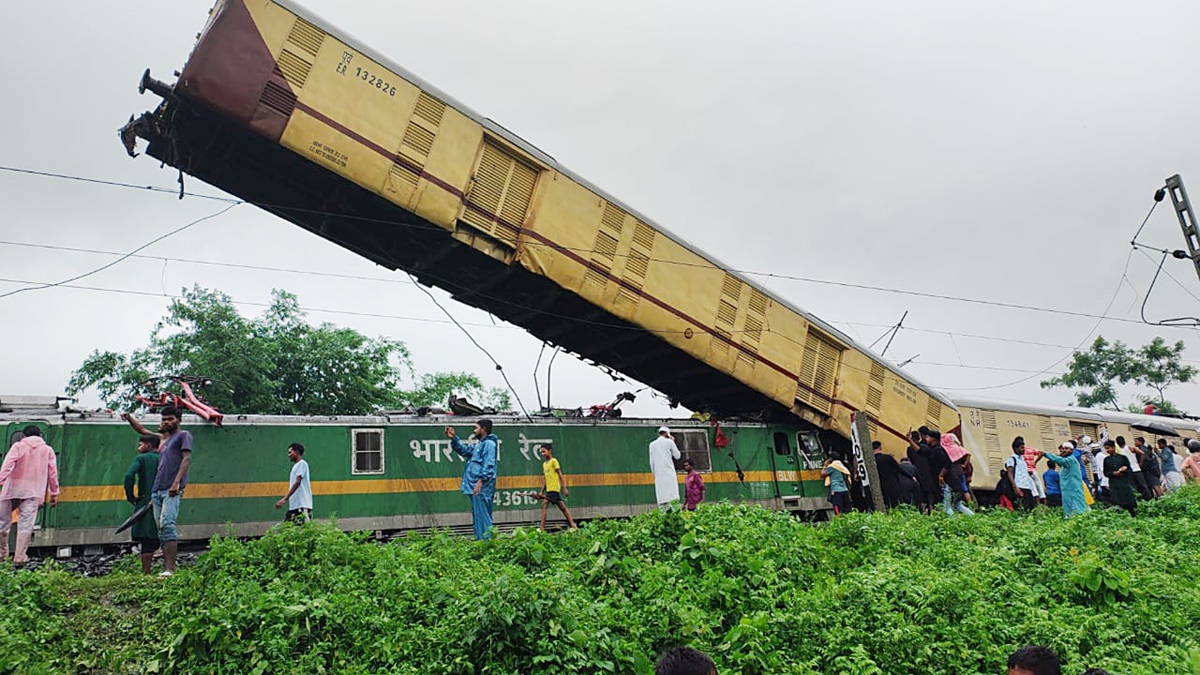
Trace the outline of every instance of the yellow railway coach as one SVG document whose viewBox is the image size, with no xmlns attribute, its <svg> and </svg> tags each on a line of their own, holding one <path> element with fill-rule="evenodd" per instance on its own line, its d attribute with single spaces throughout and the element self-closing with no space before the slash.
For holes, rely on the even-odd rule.
<svg viewBox="0 0 1200 675">
<path fill-rule="evenodd" d="M 1152 445 L 1162 437 L 1175 447 L 1180 462 L 1187 453 L 1184 443 L 1188 440 L 1200 438 L 1200 423 L 1194 420 L 1160 416 L 1154 416 L 1091 408 L 1059 407 L 960 397 L 954 397 L 961 414 L 963 444 L 970 454 L 975 473 L 974 486 L 985 490 L 993 488 L 1000 477 L 1004 462 L 1012 453 L 1011 445 L 1016 436 L 1022 436 L 1028 446 L 1051 452 L 1063 442 L 1084 435 L 1098 443 L 1102 437 L 1114 439 L 1122 435 L 1131 446 L 1134 438 L 1141 436 Z"/>
<path fill-rule="evenodd" d="M 958 425 L 953 402 L 882 360 L 828 324 L 771 294 L 560 165 L 550 156 L 290 2 L 279 0 L 227 0 L 217 4 L 176 84 L 169 85 L 144 77 L 143 86 L 164 97 L 163 105 L 126 125 L 121 136 L 132 155 L 139 137 L 149 140 L 148 154 L 392 269 L 404 269 L 423 283 L 445 288 L 461 301 L 486 310 L 580 356 L 651 385 L 687 407 L 722 415 L 805 420 L 842 445 L 849 436 L 851 411 L 864 411 L 889 452 L 902 453 L 906 429 L 924 424 L 946 429 Z"/>
</svg>

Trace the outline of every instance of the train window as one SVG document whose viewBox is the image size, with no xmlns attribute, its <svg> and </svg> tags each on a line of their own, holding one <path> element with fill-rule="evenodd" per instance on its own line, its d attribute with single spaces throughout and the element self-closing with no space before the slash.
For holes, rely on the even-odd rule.
<svg viewBox="0 0 1200 675">
<path fill-rule="evenodd" d="M 384 474 L 384 443 L 383 430 L 355 429 L 352 433 L 352 474 Z"/>
<path fill-rule="evenodd" d="M 683 461 L 690 459 L 698 472 L 711 472 L 711 460 L 707 430 L 689 430 L 687 431 L 673 431 L 672 435 L 681 454 L 680 460 L 676 462 L 676 471 L 683 471 Z"/>
<path fill-rule="evenodd" d="M 790 455 L 791 451 L 787 434 L 783 432 L 775 432 L 773 435 L 775 451 L 777 455 L 785 456 Z"/>
<path fill-rule="evenodd" d="M 24 435 L 23 431 L 18 430 L 14 432 L 11 436 L 9 440 L 9 447 L 23 439 Z"/>
<path fill-rule="evenodd" d="M 1073 420 L 1069 422 L 1071 436 L 1075 438 L 1084 435 L 1088 436 L 1094 441 L 1099 442 L 1098 425 L 1094 423 L 1078 422 Z"/>
<path fill-rule="evenodd" d="M 798 447 L 800 452 L 804 459 L 807 468 L 819 468 L 823 463 L 824 453 L 816 433 L 807 431 L 801 431 L 796 434 Z"/>
</svg>

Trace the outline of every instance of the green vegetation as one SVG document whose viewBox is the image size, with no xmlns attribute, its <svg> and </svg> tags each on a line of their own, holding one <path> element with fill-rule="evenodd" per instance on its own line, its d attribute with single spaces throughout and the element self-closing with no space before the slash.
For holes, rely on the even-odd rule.
<svg viewBox="0 0 1200 675">
<path fill-rule="evenodd" d="M 1175 384 L 1191 382 L 1199 372 L 1196 367 L 1183 365 L 1184 341 L 1179 341 L 1171 346 L 1159 336 L 1140 348 L 1134 349 L 1119 341 L 1111 342 L 1100 335 L 1086 351 L 1075 351 L 1065 373 L 1040 383 L 1042 388 L 1066 387 L 1084 390 L 1076 392 L 1075 404 L 1081 407 L 1103 407 L 1121 411 L 1118 384 L 1125 385 L 1132 383 L 1139 387 L 1153 389 L 1155 393 L 1151 396 L 1142 391 L 1136 395 L 1137 403 L 1128 404 L 1128 412 L 1141 413 L 1147 404 L 1154 404 L 1162 413 L 1175 414 L 1182 412 L 1164 396 L 1166 388 Z"/>
<path fill-rule="evenodd" d="M 525 530 L 483 544 L 441 534 L 412 536 L 381 546 L 323 525 L 280 527 L 259 541 L 220 540 L 192 567 L 169 579 L 142 579 L 128 566 L 104 579 L 74 578 L 62 571 L 0 572 L 0 672 L 376 673 L 650 673 L 656 653 L 673 644 L 686 643 L 712 654 L 722 673 L 1005 673 L 1006 654 L 1025 643 L 1047 643 L 1064 657 L 1064 674 L 1101 666 L 1113 673 L 1200 674 L 1200 585 L 1194 580 L 1200 561 L 1200 489 L 1193 488 L 1144 506 L 1137 520 L 1114 510 L 1066 520 L 1046 509 L 1030 517 L 992 511 L 973 518 L 922 517 L 912 512 L 850 515 L 820 528 L 751 506 L 710 505 L 693 514 L 652 512 L 630 521 L 595 522 L 578 531 L 550 535 Z"/>
<path fill-rule="evenodd" d="M 309 325 L 295 295 L 277 289 L 268 308 L 256 319 L 243 318 L 227 294 L 198 287 L 182 290 L 182 299 L 172 302 L 165 317 L 152 330 L 147 347 L 128 354 L 94 351 L 73 374 L 65 390 L 72 396 L 94 387 L 108 407 L 119 410 L 131 409 L 135 393 L 158 394 L 141 391 L 139 384 L 152 377 L 183 374 L 212 378 L 215 384 L 199 395 L 226 414 L 333 415 L 368 414 L 381 408 L 400 408 L 404 406 L 444 405 L 450 393 L 502 410 L 510 409 L 509 395 L 504 388 L 486 388 L 475 374 L 456 372 L 416 374 L 405 343 L 385 338 L 369 338 L 354 330 L 327 323 Z"/>
</svg>

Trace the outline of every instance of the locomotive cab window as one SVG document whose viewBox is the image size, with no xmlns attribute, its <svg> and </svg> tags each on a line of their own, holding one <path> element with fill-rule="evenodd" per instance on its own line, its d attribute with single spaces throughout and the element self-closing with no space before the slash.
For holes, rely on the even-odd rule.
<svg viewBox="0 0 1200 675">
<path fill-rule="evenodd" d="M 676 462 L 676 471 L 683 471 L 683 460 L 691 460 L 697 471 L 702 472 L 711 472 L 711 461 L 708 434 L 707 430 L 690 430 L 688 431 L 673 431 L 672 436 L 681 454 L 680 460 Z"/>
<path fill-rule="evenodd" d="M 816 433 L 808 431 L 801 431 L 796 434 L 798 447 L 801 455 L 803 456 L 807 468 L 819 468 L 823 463 L 824 453 L 818 437 Z"/>
<path fill-rule="evenodd" d="M 384 445 L 383 430 L 363 429 L 353 429 L 352 434 L 352 474 L 384 474 Z"/>
</svg>

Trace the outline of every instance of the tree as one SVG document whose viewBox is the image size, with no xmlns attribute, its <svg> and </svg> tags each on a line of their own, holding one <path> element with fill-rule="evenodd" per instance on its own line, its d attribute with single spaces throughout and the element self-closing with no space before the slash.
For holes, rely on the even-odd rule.
<svg viewBox="0 0 1200 675">
<path fill-rule="evenodd" d="M 428 404 L 429 397 L 441 393 L 440 387 L 454 387 L 456 391 L 507 410 L 507 397 L 485 389 L 476 376 L 463 373 L 434 373 L 416 377 L 407 347 L 398 340 L 366 337 L 354 330 L 325 323 L 315 326 L 306 322 L 295 295 L 282 290 L 274 290 L 270 306 L 258 319 L 243 318 L 225 293 L 197 287 L 183 290 L 183 297 L 171 303 L 166 316 L 152 329 L 148 346 L 128 354 L 94 351 L 72 375 L 66 387 L 69 396 L 94 387 L 106 405 L 114 409 L 130 409 L 141 383 L 152 377 L 184 374 L 210 377 L 215 383 L 200 396 L 226 414 L 352 415 L 369 413 L 381 408 Z M 401 384 L 406 380 L 414 381 L 414 391 L 406 391 Z"/>
<path fill-rule="evenodd" d="M 1165 398 L 1165 389 L 1173 384 L 1190 382 L 1198 374 L 1195 367 L 1182 365 L 1182 353 L 1185 347 L 1184 341 L 1178 341 L 1173 345 L 1167 345 L 1161 337 L 1157 337 L 1137 351 L 1138 368 L 1135 380 L 1140 384 L 1155 389 L 1158 394 L 1157 406 L 1165 410 L 1169 406 L 1174 407 Z"/>
<path fill-rule="evenodd" d="M 439 372 L 423 375 L 418 379 L 416 388 L 410 392 L 405 392 L 402 398 L 405 403 L 414 406 L 432 406 L 445 405 L 450 394 L 467 398 L 478 405 L 492 407 L 498 410 L 510 410 L 512 406 L 508 391 L 501 387 L 485 388 L 477 376 L 468 373 L 456 372 Z"/>
<path fill-rule="evenodd" d="M 1121 411 L 1120 398 L 1117 386 L 1132 383 L 1157 390 L 1157 397 L 1141 396 L 1142 405 L 1128 407 L 1132 411 L 1141 412 L 1146 403 L 1153 403 L 1164 412 L 1178 412 L 1177 408 L 1165 398 L 1165 389 L 1173 384 L 1190 382 L 1198 372 L 1194 367 L 1182 365 L 1183 341 L 1168 346 L 1161 337 L 1157 337 L 1147 345 L 1135 350 L 1118 341 L 1110 343 L 1100 335 L 1085 352 L 1074 352 L 1065 374 L 1040 382 L 1043 388 L 1064 387 L 1083 389 L 1075 394 L 1076 404 L 1082 407 L 1106 407 Z"/>
</svg>

